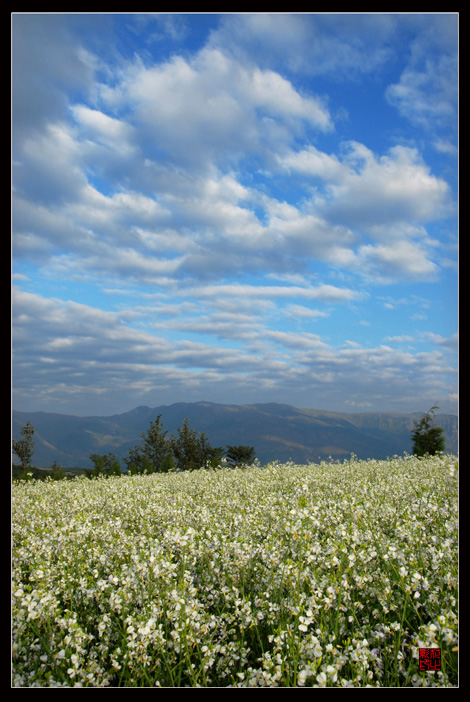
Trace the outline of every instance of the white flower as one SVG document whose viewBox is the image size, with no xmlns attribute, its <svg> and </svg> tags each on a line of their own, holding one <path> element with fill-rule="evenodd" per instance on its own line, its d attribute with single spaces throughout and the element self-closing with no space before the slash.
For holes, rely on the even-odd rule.
<svg viewBox="0 0 470 702">
<path fill-rule="evenodd" d="M 337 669 L 333 666 L 329 665 L 326 670 L 327 674 L 331 677 L 333 683 L 337 681 Z"/>
</svg>

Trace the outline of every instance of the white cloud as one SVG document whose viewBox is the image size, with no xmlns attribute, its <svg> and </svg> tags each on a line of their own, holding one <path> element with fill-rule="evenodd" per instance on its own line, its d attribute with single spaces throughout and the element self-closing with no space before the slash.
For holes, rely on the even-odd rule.
<svg viewBox="0 0 470 702">
<path fill-rule="evenodd" d="M 83 134 L 111 146 L 119 146 L 121 149 L 126 147 L 125 143 L 131 139 L 133 134 L 133 130 L 129 125 L 122 121 L 109 116 L 98 110 L 90 108 L 84 105 L 72 105 L 71 110 L 74 117 L 80 124 L 83 130 Z"/>
<path fill-rule="evenodd" d="M 284 314 L 289 317 L 295 320 L 304 319 L 317 319 L 328 316 L 328 312 L 310 308 L 302 305 L 290 304 L 284 310 Z"/>
<path fill-rule="evenodd" d="M 457 109 L 458 71 L 457 36 L 458 30 L 458 15 L 454 13 L 440 13 L 426 17 L 426 25 L 421 23 L 421 32 L 410 42 L 408 63 L 402 73 L 398 82 L 390 85 L 386 91 L 386 97 L 399 111 L 410 122 L 433 132 L 444 126 L 448 128 L 455 124 Z"/>
<path fill-rule="evenodd" d="M 240 159 L 246 151 L 259 153 L 279 143 L 289 143 L 292 138 L 291 130 L 301 130 L 305 123 L 323 132 L 332 128 L 329 112 L 319 98 L 301 95 L 290 82 L 276 72 L 243 66 L 218 49 L 203 49 L 190 60 L 177 56 L 165 64 L 146 67 L 137 61 L 130 66 L 117 87 L 112 89 L 107 86 L 102 91 L 102 100 L 112 109 L 121 106 L 132 106 L 134 116 L 140 123 L 147 137 L 153 140 L 156 150 L 169 155 L 181 164 L 203 167 L 211 158 L 222 163 Z"/>
<path fill-rule="evenodd" d="M 221 47 L 243 61 L 256 60 L 262 64 L 274 65 L 293 74 L 320 76 L 326 75 L 334 80 L 342 80 L 347 76 L 373 73 L 389 61 L 393 56 L 390 40 L 397 23 L 392 15 L 374 15 L 372 19 L 368 14 L 280 13 L 243 13 L 223 17 L 220 27 L 211 34 L 211 46 Z"/>
<path fill-rule="evenodd" d="M 327 182 L 337 182 L 343 179 L 345 172 L 345 167 L 340 161 L 336 155 L 329 155 L 322 152 L 314 146 L 310 145 L 305 149 L 298 152 L 290 151 L 277 157 L 278 163 L 283 167 L 314 177 L 318 177 Z"/>
<path fill-rule="evenodd" d="M 267 298 L 271 300 L 295 298 L 318 300 L 326 302 L 345 302 L 361 298 L 362 294 L 353 290 L 326 284 L 305 287 L 297 286 L 273 286 L 240 284 L 235 283 L 226 285 L 214 285 L 189 288 L 189 293 L 203 299 L 209 297 L 227 297 L 259 299 Z M 189 294 L 187 289 L 184 294 Z"/>
<path fill-rule="evenodd" d="M 43 135 L 24 140 L 17 198 L 27 191 L 29 198 L 15 223 L 18 232 L 15 241 L 25 252 L 36 250 L 46 257 L 60 241 L 64 251 L 77 256 L 77 270 L 85 266 L 122 276 L 129 275 L 150 283 L 152 276 L 207 278 L 268 271 L 304 273 L 310 260 L 326 262 L 340 269 L 380 275 L 382 280 L 410 275 L 433 276 L 437 270 L 430 241 L 416 243 L 416 230 L 409 226 L 449 214 L 449 185 L 433 174 L 415 149 L 397 145 L 383 155 L 376 155 L 363 144 L 351 141 L 331 155 L 310 144 L 301 149 L 293 146 L 307 124 L 318 132 L 331 128 L 331 118 L 321 99 L 300 92 L 281 73 L 240 62 L 220 48 L 205 48 L 190 57 L 176 56 L 164 63 L 148 65 L 137 59 L 120 67 L 111 86 L 103 83 L 98 91 L 100 109 L 80 103 L 70 106 L 75 125 L 51 124 Z M 307 179 L 295 202 L 286 202 L 254 183 L 243 184 L 235 166 L 248 156 L 268 166 L 272 183 L 290 173 Z M 275 28 L 278 20 L 267 17 L 267 24 Z M 40 226 L 44 243 L 36 236 Z"/>
<path fill-rule="evenodd" d="M 454 353 L 458 351 L 459 339 L 459 334 L 457 333 L 453 334 L 450 338 L 446 338 L 441 335 L 429 332 L 425 335 L 432 343 L 437 345 L 445 350 L 448 350 Z"/>
<path fill-rule="evenodd" d="M 398 324 L 398 298 L 411 300 L 420 281 L 430 283 L 428 295 L 438 301 L 442 284 L 450 300 L 450 243 L 455 220 L 448 155 L 456 139 L 442 119 L 429 134 L 421 125 L 428 115 L 444 116 L 453 99 L 442 78 L 453 81 L 448 24 L 425 18 L 363 14 L 242 13 L 210 17 L 210 30 L 203 35 L 204 18 L 193 24 L 192 15 L 162 17 L 89 15 L 33 15 L 15 20 L 13 243 L 15 272 L 22 294 L 15 297 L 15 380 L 19 395 L 47 403 L 64 402 L 98 397 L 109 408 L 121 394 L 129 404 L 157 404 L 164 399 L 259 400 L 258 395 L 305 404 L 384 403 L 415 402 L 409 388 L 449 392 L 447 321 L 434 318 L 428 356 L 379 346 L 383 338 L 423 338 L 424 320 L 414 319 L 414 327 Z M 394 76 L 388 95 L 405 117 L 413 104 L 419 119 L 415 131 L 385 103 L 386 80 Z M 387 314 L 377 313 L 377 285 L 408 286 L 390 294 Z M 382 119 L 362 124 L 361 90 L 378 108 Z M 334 115 L 351 110 L 351 120 L 334 124 Z M 440 98 L 433 106 L 426 92 Z"/>
<path fill-rule="evenodd" d="M 437 275 L 438 267 L 429 257 L 427 252 L 420 244 L 402 239 L 392 237 L 391 244 L 364 245 L 359 250 L 356 264 L 363 273 L 371 275 L 375 274 L 384 281 L 410 277 L 414 280 L 425 279 L 432 279 Z"/>
<path fill-rule="evenodd" d="M 439 350 L 419 354 L 388 346 L 366 347 L 356 342 L 337 347 L 326 342 L 319 334 L 268 329 L 264 318 L 251 317 L 251 321 L 233 317 L 234 330 L 245 331 L 245 335 L 230 334 L 227 317 L 200 319 L 185 319 L 186 338 L 173 340 L 127 324 L 119 314 L 80 304 L 49 299 L 15 290 L 14 339 L 20 345 L 14 357 L 16 388 L 19 398 L 34 392 L 34 406 L 56 411 L 71 393 L 88 414 L 91 401 L 96 414 L 113 411 L 124 404 L 129 408 L 145 399 L 152 405 L 161 404 L 182 392 L 186 401 L 201 399 L 207 393 L 217 401 L 256 401 L 262 392 L 264 398 L 308 406 L 313 392 L 317 406 L 326 407 L 343 397 L 355 402 L 366 393 L 371 403 L 386 402 L 390 406 L 408 396 L 411 388 L 420 388 L 420 393 L 433 394 L 439 385 L 441 394 L 449 387 L 453 370 Z M 214 343 L 203 343 L 195 336 L 202 332 L 222 336 L 232 341 L 228 346 Z M 437 339 L 439 347 L 445 340 Z"/>
<path fill-rule="evenodd" d="M 351 227 L 355 225 L 367 228 L 393 222 L 423 222 L 448 214 L 451 206 L 449 185 L 443 180 L 431 174 L 430 169 L 423 161 L 416 149 L 403 146 L 392 147 L 386 155 L 377 156 L 364 145 L 357 142 L 343 143 L 342 159 L 335 155 L 328 155 L 311 146 L 307 149 L 296 153 L 292 151 L 277 159 L 282 166 L 323 181 L 324 185 L 314 199 L 320 213 L 329 220 L 338 221 Z"/>
</svg>

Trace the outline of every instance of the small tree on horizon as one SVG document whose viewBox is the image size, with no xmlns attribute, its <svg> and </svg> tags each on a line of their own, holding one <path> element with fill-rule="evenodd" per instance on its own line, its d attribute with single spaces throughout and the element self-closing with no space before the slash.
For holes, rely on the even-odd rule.
<svg viewBox="0 0 470 702">
<path fill-rule="evenodd" d="M 56 461 L 55 460 L 51 467 L 51 476 L 53 480 L 62 480 L 66 477 L 65 474 L 64 468 Z"/>
<path fill-rule="evenodd" d="M 33 425 L 28 421 L 25 426 L 21 428 L 22 439 L 12 441 L 12 448 L 19 458 L 23 468 L 23 473 L 26 474 L 31 465 L 32 457 L 34 453 L 34 445 L 33 436 L 35 431 Z"/>
<path fill-rule="evenodd" d="M 212 447 L 205 433 L 197 431 L 190 427 L 189 420 L 185 418 L 182 425 L 177 429 L 176 435 L 169 436 L 163 426 L 161 415 L 158 415 L 146 433 L 142 433 L 143 445 L 131 448 L 124 460 L 129 474 L 182 471 L 190 470 L 218 468 L 222 462 L 225 450 L 221 447 Z M 255 459 L 255 448 L 248 446 L 228 446 L 227 451 L 228 463 L 233 467 L 245 466 L 253 463 Z"/>
<path fill-rule="evenodd" d="M 411 435 L 413 443 L 413 454 L 417 456 L 434 455 L 443 452 L 445 447 L 444 429 L 433 424 L 435 410 L 440 409 L 434 405 L 421 419 L 419 422 L 415 422 L 415 427 Z"/>
<path fill-rule="evenodd" d="M 181 427 L 178 428 L 176 437 L 172 437 L 171 443 L 172 449 L 176 464 L 177 470 L 194 470 L 208 467 L 213 454 L 213 450 L 204 432 L 200 433 L 193 429 L 189 425 L 189 420 L 185 418 Z"/>
<path fill-rule="evenodd" d="M 227 460 L 231 467 L 245 467 L 251 464 L 255 461 L 255 448 L 250 446 L 234 446 L 228 445 L 226 452 Z"/>
<path fill-rule="evenodd" d="M 109 452 L 107 455 L 103 454 L 90 454 L 90 459 L 95 467 L 91 470 L 87 470 L 88 477 L 96 477 L 100 475 L 108 476 L 113 475 L 117 476 L 121 474 L 121 469 L 119 461 L 114 453 Z"/>
<path fill-rule="evenodd" d="M 211 447 L 208 465 L 206 465 L 207 468 L 211 468 L 216 469 L 220 467 L 225 457 L 225 449 L 222 447 Z"/>
<path fill-rule="evenodd" d="M 171 441 L 167 436 L 167 432 L 163 426 L 161 413 L 156 418 L 150 425 L 148 431 L 140 434 L 144 443 L 140 446 L 134 447 L 129 450 L 128 455 L 124 460 L 129 474 L 147 474 L 159 472 L 172 472 L 175 468 L 175 461 L 172 448 Z"/>
</svg>

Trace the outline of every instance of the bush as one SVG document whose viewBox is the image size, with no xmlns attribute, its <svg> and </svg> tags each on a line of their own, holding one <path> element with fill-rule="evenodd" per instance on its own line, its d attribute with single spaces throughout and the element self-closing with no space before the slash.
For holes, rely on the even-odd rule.
<svg viewBox="0 0 470 702">
<path fill-rule="evenodd" d="M 413 443 L 413 454 L 417 456 L 435 455 L 444 452 L 445 446 L 444 430 L 440 427 L 433 425 L 434 411 L 439 408 L 434 405 L 422 418 L 417 424 L 415 421 L 415 428 L 411 435 Z"/>
</svg>

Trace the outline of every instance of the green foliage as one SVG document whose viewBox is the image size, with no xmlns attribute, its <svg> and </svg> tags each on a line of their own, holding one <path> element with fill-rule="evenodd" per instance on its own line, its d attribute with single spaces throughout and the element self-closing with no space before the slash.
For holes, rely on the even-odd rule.
<svg viewBox="0 0 470 702">
<path fill-rule="evenodd" d="M 147 431 L 141 434 L 143 444 L 130 449 L 127 456 L 123 459 L 129 475 L 159 473 L 166 473 L 202 469 L 217 469 L 224 461 L 225 448 L 211 446 L 205 433 L 200 433 L 190 427 L 188 419 L 184 420 L 182 426 L 178 428 L 176 436 L 169 436 L 163 425 L 161 415 L 158 415 Z M 120 462 L 114 453 L 103 454 L 92 453 L 89 457 L 93 465 L 93 469 L 85 469 L 85 474 L 90 478 L 101 476 L 118 476 L 122 475 Z M 21 431 L 23 439 L 13 442 L 13 450 L 21 460 L 24 480 L 31 472 L 31 461 L 34 450 L 33 436 L 34 429 L 29 421 Z M 255 448 L 248 446 L 227 446 L 227 463 L 231 468 L 251 465 L 255 459 Z M 67 477 L 63 468 L 55 461 L 48 473 L 53 480 L 60 480 Z"/>
<path fill-rule="evenodd" d="M 170 447 L 167 437 L 167 432 L 163 429 L 163 425 L 161 419 L 161 415 L 158 415 L 154 422 L 151 424 L 147 433 L 141 435 L 144 441 L 142 451 L 142 455 L 148 459 L 153 466 L 153 472 L 159 472 L 162 462 L 167 458 L 170 451 Z"/>
<path fill-rule="evenodd" d="M 153 423 L 152 422 L 147 432 L 141 434 L 144 443 L 140 446 L 131 448 L 127 456 L 124 461 L 130 474 L 148 474 L 158 472 L 168 472 L 174 469 L 174 460 L 171 443 L 167 436 L 167 432 L 163 427 L 161 415 L 158 415 Z"/>
<path fill-rule="evenodd" d="M 141 449 L 137 448 L 130 449 L 129 456 L 123 459 L 127 466 L 127 471 L 130 475 L 155 473 L 155 467 L 149 458 L 142 453 Z"/>
<path fill-rule="evenodd" d="M 218 468 L 224 460 L 224 449 L 220 447 L 212 447 L 205 433 L 200 433 L 190 427 L 188 418 L 184 419 L 183 424 L 179 427 L 175 436 L 168 437 L 161 420 L 161 414 L 156 419 L 151 425 L 147 433 L 142 434 L 143 444 L 130 450 L 124 461 L 130 474 L 135 474 L 159 472 L 160 473 L 178 471 Z M 232 467 L 251 465 L 255 459 L 255 448 L 247 446 L 227 446 L 227 462 Z"/>
<path fill-rule="evenodd" d="M 142 445 L 129 450 L 128 454 L 124 461 L 130 474 L 169 473 L 167 472 L 194 470 L 202 468 L 217 467 L 222 459 L 223 449 L 211 446 L 204 432 L 200 433 L 190 427 L 188 419 L 184 420 L 182 426 L 178 428 L 176 436 L 169 437 L 163 425 L 159 414 L 155 421 L 150 425 L 149 430 L 141 435 L 143 440 Z"/>
<path fill-rule="evenodd" d="M 28 467 L 26 471 L 22 466 L 17 465 L 13 465 L 12 476 L 12 480 L 17 481 L 44 480 L 46 476 L 46 472 L 41 470 L 34 467 Z"/>
<path fill-rule="evenodd" d="M 225 451 L 223 447 L 212 447 L 210 452 L 209 461 L 208 467 L 213 469 L 217 469 L 221 464 L 225 456 Z"/>
<path fill-rule="evenodd" d="M 51 467 L 51 478 L 54 480 L 61 480 L 65 478 L 65 472 L 63 467 L 56 461 L 55 460 L 53 464 Z"/>
<path fill-rule="evenodd" d="M 23 468 L 23 472 L 26 473 L 31 464 L 32 457 L 34 453 L 34 440 L 33 442 L 34 428 L 30 422 L 27 422 L 25 426 L 21 430 L 22 439 L 17 440 L 13 440 L 12 445 L 13 450 L 19 458 Z"/>
<path fill-rule="evenodd" d="M 239 445 L 241 446 L 227 446 L 227 462 L 233 467 L 245 467 L 253 463 L 255 459 L 255 449 L 254 447 Z"/>
<path fill-rule="evenodd" d="M 160 472 L 164 473 L 168 473 L 176 471 L 176 467 L 175 460 L 173 455 L 170 451 L 162 460 L 160 466 Z"/>
<path fill-rule="evenodd" d="M 417 456 L 435 455 L 444 451 L 445 447 L 444 430 L 440 427 L 433 425 L 434 411 L 439 407 L 433 406 L 421 419 L 417 424 L 415 421 L 415 427 L 411 435 L 413 443 L 413 454 Z"/>
<path fill-rule="evenodd" d="M 97 477 L 101 475 L 110 476 L 117 476 L 121 475 L 121 469 L 119 461 L 113 452 L 106 455 L 102 454 L 91 454 L 90 458 L 94 466 L 92 470 L 87 471 L 88 477 Z"/>
<path fill-rule="evenodd" d="M 173 454 L 175 458 L 176 466 L 178 470 L 193 470 L 209 466 L 212 449 L 204 432 L 199 433 L 189 427 L 189 421 L 185 419 L 182 426 L 177 430 L 177 436 L 172 439 L 171 444 Z"/>
</svg>

